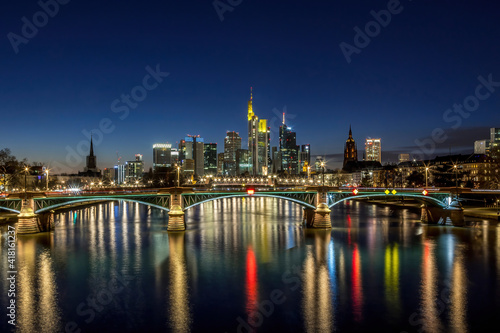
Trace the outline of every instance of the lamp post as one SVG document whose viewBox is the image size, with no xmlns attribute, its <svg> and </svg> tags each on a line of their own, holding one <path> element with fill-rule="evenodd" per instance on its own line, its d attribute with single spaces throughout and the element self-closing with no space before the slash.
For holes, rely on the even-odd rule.
<svg viewBox="0 0 500 333">
<path fill-rule="evenodd" d="M 177 168 L 177 187 L 180 187 L 180 175 L 179 177 L 180 166 L 175 167 Z"/>
<path fill-rule="evenodd" d="M 29 170 L 29 169 L 26 165 L 24 170 L 25 172 L 24 193 L 25 191 L 25 200 L 27 200 L 27 174 Z"/>
<path fill-rule="evenodd" d="M 427 166 L 425 169 L 426 186 L 427 189 L 428 187 L 428 172 L 429 168 Z"/>
<path fill-rule="evenodd" d="M 455 175 L 456 191 L 456 197 L 458 200 L 458 169 L 456 164 L 454 165 Z"/>
<path fill-rule="evenodd" d="M 325 166 L 325 162 L 321 162 L 322 172 L 322 184 L 324 187 L 324 176 Z"/>
</svg>

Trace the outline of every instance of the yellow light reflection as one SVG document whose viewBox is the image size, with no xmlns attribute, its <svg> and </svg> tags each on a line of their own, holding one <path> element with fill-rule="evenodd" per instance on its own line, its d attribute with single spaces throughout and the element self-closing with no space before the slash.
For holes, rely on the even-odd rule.
<svg viewBox="0 0 500 333">
<path fill-rule="evenodd" d="M 170 306 L 168 315 L 169 325 L 174 332 L 190 332 L 190 317 L 188 283 L 185 254 L 184 241 L 184 233 L 168 233 L 169 243 L 169 250 L 170 254 L 169 259 L 169 280 L 170 280 L 168 292 L 169 292 L 169 302 Z"/>
<path fill-rule="evenodd" d="M 451 293 L 450 325 L 453 332 L 467 332 L 467 322 L 466 318 L 467 306 L 467 276 L 464 264 L 464 259 L 462 254 L 463 250 L 463 247 L 456 247 L 455 252 L 455 259 L 453 265 L 453 271 Z"/>
<path fill-rule="evenodd" d="M 36 246 L 37 240 L 34 238 L 26 238 L 24 239 L 18 239 L 18 256 L 20 265 L 17 277 L 18 297 L 18 319 L 17 324 L 20 332 L 56 332 L 60 330 L 60 312 L 57 300 L 58 291 L 57 291 L 52 259 L 48 250 L 40 254 L 37 262 L 36 257 Z"/>
<path fill-rule="evenodd" d="M 318 230 L 314 232 L 314 249 L 308 249 L 306 258 L 303 267 L 303 294 L 304 324 L 307 332 L 329 332 L 333 331 L 334 327 L 333 306 L 332 302 L 331 283 L 327 265 L 328 248 L 331 238 L 330 230 L 325 232 Z"/>
<path fill-rule="evenodd" d="M 385 281 L 385 297 L 388 309 L 392 317 L 396 319 L 400 317 L 400 311 L 399 272 L 399 251 L 397 243 L 392 246 L 388 244 L 386 247 L 385 254 L 384 283 Z"/>
</svg>

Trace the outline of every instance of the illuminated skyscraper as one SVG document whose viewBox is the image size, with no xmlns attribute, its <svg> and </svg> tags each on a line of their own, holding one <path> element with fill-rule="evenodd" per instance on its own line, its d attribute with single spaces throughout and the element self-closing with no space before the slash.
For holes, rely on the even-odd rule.
<svg viewBox="0 0 500 333">
<path fill-rule="evenodd" d="M 347 163 L 352 162 L 357 162 L 358 160 L 357 151 L 357 147 L 354 139 L 353 139 L 351 127 L 350 125 L 348 140 L 347 138 L 344 151 L 344 159 L 343 166 L 345 167 Z"/>
<path fill-rule="evenodd" d="M 310 145 L 308 144 L 303 144 L 305 145 L 301 145 L 301 150 L 299 156 L 299 173 L 300 171 L 304 172 L 307 172 L 307 167 L 310 167 Z"/>
<path fill-rule="evenodd" d="M 220 153 L 218 154 L 217 163 L 217 175 L 222 175 L 224 171 L 224 153 Z"/>
<path fill-rule="evenodd" d="M 194 161 L 194 172 L 195 176 L 200 177 L 204 175 L 204 139 L 200 137 L 200 135 L 195 136 L 189 135 L 184 139 L 186 140 L 181 140 L 179 147 L 183 152 L 183 160 L 187 160 L 189 159 Z"/>
<path fill-rule="evenodd" d="M 379 138 L 375 139 L 369 138 L 367 138 L 365 142 L 365 160 L 368 161 L 377 161 L 381 163 L 381 139 Z"/>
<path fill-rule="evenodd" d="M 296 145 L 296 133 L 292 131 L 291 127 L 287 127 L 285 123 L 285 113 L 283 113 L 283 122 L 279 129 L 279 137 L 281 160 L 281 170 L 285 171 L 289 174 L 299 174 L 299 163 L 298 159 L 299 151 L 299 146 Z"/>
<path fill-rule="evenodd" d="M 217 143 L 205 143 L 204 146 L 204 174 L 207 175 L 215 175 L 217 172 Z"/>
<path fill-rule="evenodd" d="M 144 167 L 143 156 L 142 154 L 136 154 L 135 156 L 135 160 L 133 161 L 129 161 L 125 162 L 125 179 L 129 184 L 133 184 L 134 182 L 139 180 L 142 179 L 144 171 Z"/>
<path fill-rule="evenodd" d="M 232 176 L 236 175 L 237 172 L 236 157 L 237 150 L 241 149 L 241 138 L 237 132 L 232 131 L 228 131 L 225 138 L 224 143 L 224 174 Z"/>
<path fill-rule="evenodd" d="M 267 175 L 268 173 L 270 156 L 270 127 L 267 127 L 267 120 L 262 118 L 259 122 L 258 139 L 258 164 L 259 170 L 258 174 L 263 175 Z"/>
<path fill-rule="evenodd" d="M 490 140 L 488 150 L 491 156 L 491 157 L 495 159 L 500 158 L 500 152 L 499 154 L 500 146 L 500 128 L 490 128 Z"/>
<path fill-rule="evenodd" d="M 153 170 L 155 170 L 159 168 L 163 168 L 170 167 L 172 163 L 171 152 L 171 144 L 165 143 L 156 143 L 158 144 L 153 144 Z"/>
<path fill-rule="evenodd" d="M 248 151 L 251 168 L 249 172 L 253 175 L 258 175 L 267 174 L 270 157 L 269 158 L 270 150 L 270 127 L 267 127 L 267 120 L 258 118 L 253 111 L 253 107 L 252 102 L 253 98 L 252 93 L 252 87 L 250 99 L 248 102 L 248 112 L 247 116 L 248 120 Z"/>
</svg>

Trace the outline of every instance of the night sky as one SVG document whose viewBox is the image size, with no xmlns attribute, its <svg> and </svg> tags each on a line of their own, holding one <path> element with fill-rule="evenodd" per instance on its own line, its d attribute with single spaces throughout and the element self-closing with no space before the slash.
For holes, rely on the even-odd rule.
<svg viewBox="0 0 500 333">
<path fill-rule="evenodd" d="M 277 145 L 277 132 L 283 110 L 287 112 L 287 124 L 297 131 L 297 144 L 310 143 L 313 155 L 327 155 L 329 168 L 338 167 L 350 124 L 361 156 L 365 137 L 382 138 L 383 162 L 396 160 L 396 154 L 416 152 L 416 140 L 429 140 L 436 128 L 440 143 L 424 156 L 473 151 L 473 141 L 489 137 L 488 127 L 499 127 L 500 83 L 479 89 L 482 99 L 474 98 L 480 75 L 487 81 L 500 82 L 500 4 L 496 1 L 400 1 L 318 1 L 276 1 L 224 0 L 217 2 L 232 9 L 218 14 L 213 1 L 71 1 L 60 5 L 54 17 L 44 16 L 37 1 L 18 1 L 3 2 L 1 12 L 0 75 L 0 148 L 10 148 L 17 157 L 46 163 L 60 171 L 83 170 L 85 157 L 75 157 L 68 151 L 88 150 L 83 132 L 103 127 L 107 133 L 96 135 L 95 151 L 100 169 L 116 165 L 117 153 L 124 161 L 133 159 L 136 153 L 143 153 L 147 168 L 152 164 L 152 144 L 159 142 L 175 143 L 189 134 L 202 136 L 206 142 L 217 142 L 221 152 L 226 131 L 238 131 L 246 144 L 248 138 L 246 117 L 250 88 L 253 87 L 254 112 L 261 118 L 269 119 L 272 129 L 272 145 Z M 387 10 L 388 6 L 394 11 L 385 27 L 369 23 L 370 41 L 357 40 L 359 46 L 347 61 L 339 44 L 355 46 L 356 27 L 365 32 L 366 23 L 376 20 L 370 11 Z M 446 110 L 468 101 L 474 110 L 460 115 Z M 133 91 L 141 100 L 128 105 L 119 99 Z M 166 74 L 145 81 L 150 90 L 142 89 L 144 76 L 157 70 Z M 36 33 L 23 25 L 33 23 L 35 17 L 39 25 Z"/>
</svg>

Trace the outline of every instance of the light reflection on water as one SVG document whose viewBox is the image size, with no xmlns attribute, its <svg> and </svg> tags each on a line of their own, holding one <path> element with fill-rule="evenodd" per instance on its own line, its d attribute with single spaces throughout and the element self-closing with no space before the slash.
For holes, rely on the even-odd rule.
<svg viewBox="0 0 500 333">
<path fill-rule="evenodd" d="M 386 208 L 357 202 L 347 202 L 333 209 L 333 231 L 305 230 L 301 224 L 302 207 L 273 198 L 225 199 L 206 203 L 187 213 L 188 230 L 183 233 L 166 233 L 168 214 L 134 203 L 114 202 L 56 215 L 56 231 L 46 234 L 19 236 L 17 245 L 18 259 L 17 302 L 18 332 L 46 332 L 63 331 L 66 324 L 74 321 L 82 331 L 102 332 L 165 331 L 236 331 L 239 325 L 247 325 L 243 330 L 262 332 L 271 331 L 364 331 L 383 326 L 386 331 L 451 331 L 464 332 L 482 330 L 497 319 L 490 311 L 500 305 L 500 228 L 483 225 L 479 228 L 422 227 L 418 215 L 406 210 L 394 212 Z M 131 281 L 107 303 L 84 315 L 76 311 L 82 303 L 89 312 L 88 298 L 101 294 L 119 275 L 131 277 Z M 261 303 L 269 301 L 274 290 L 283 292 L 284 301 L 263 314 Z M 6 282 L 6 226 L 0 226 L 3 234 L 0 279 Z M 295 266 L 301 286 L 296 290 L 282 276 Z M 8 286 L 1 284 L 0 307 L 6 308 Z M 2 321 L 0 331 L 10 328 Z"/>
</svg>

